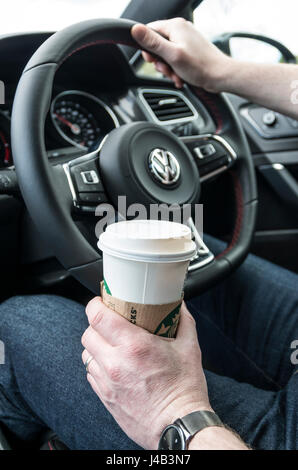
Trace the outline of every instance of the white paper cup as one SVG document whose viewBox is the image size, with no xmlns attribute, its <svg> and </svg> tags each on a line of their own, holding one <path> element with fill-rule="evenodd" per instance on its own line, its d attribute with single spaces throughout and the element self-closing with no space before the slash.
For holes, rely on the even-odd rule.
<svg viewBox="0 0 298 470">
<path fill-rule="evenodd" d="M 100 237 L 98 246 L 103 253 L 103 263 L 105 287 L 108 293 L 114 297 L 129 302 L 135 302 L 141 304 L 157 305 L 175 302 L 181 299 L 186 274 L 189 263 L 196 253 L 196 244 L 192 241 L 190 228 L 178 223 L 162 221 L 139 220 L 137 221 L 125 221 L 109 225 L 106 230 Z"/>
</svg>

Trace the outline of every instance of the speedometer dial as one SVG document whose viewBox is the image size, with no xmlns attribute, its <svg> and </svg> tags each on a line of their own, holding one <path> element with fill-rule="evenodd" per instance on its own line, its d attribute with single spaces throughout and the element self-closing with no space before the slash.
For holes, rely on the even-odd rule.
<svg viewBox="0 0 298 470">
<path fill-rule="evenodd" d="M 118 119 L 110 108 L 100 100 L 93 96 L 84 92 L 74 91 L 67 91 L 58 95 L 53 102 L 51 108 L 51 115 L 52 121 L 56 129 L 63 138 L 68 142 L 73 145 L 83 149 L 89 149 L 98 144 L 102 141 L 106 134 L 119 125 Z"/>
<path fill-rule="evenodd" d="M 67 139 L 75 144 L 85 148 L 89 148 L 94 144 L 101 134 L 101 130 L 96 121 L 92 113 L 91 113 L 85 108 L 71 100 L 61 100 L 55 108 L 53 117 L 56 121 L 56 124 Z"/>
</svg>

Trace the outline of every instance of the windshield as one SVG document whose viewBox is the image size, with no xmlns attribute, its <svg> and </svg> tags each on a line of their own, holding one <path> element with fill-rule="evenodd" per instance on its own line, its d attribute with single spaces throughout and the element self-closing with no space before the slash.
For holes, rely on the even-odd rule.
<svg viewBox="0 0 298 470">
<path fill-rule="evenodd" d="M 196 10 L 194 15 L 196 27 L 206 36 L 210 39 L 222 33 L 237 31 L 251 32 L 268 36 L 278 40 L 290 49 L 294 54 L 298 56 L 297 26 L 298 4 L 297 0 L 284 0 L 280 1 L 264 0 L 204 0 Z M 256 49 L 251 48 L 253 58 L 258 59 L 255 55 Z M 242 58 L 240 53 L 239 58 Z"/>
<path fill-rule="evenodd" d="M 85 20 L 103 17 L 119 17 L 129 2 L 131 0 L 5 0 L 5 6 L 1 11 L 1 19 L 0 34 L 33 31 L 55 31 L 63 28 L 71 24 Z"/>
</svg>

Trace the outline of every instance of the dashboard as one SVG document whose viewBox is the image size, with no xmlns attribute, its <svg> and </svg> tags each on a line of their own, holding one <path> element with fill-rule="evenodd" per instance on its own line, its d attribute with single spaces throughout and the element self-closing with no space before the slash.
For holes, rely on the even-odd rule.
<svg viewBox="0 0 298 470">
<path fill-rule="evenodd" d="M 133 59 L 133 65 L 129 65 L 122 51 L 116 45 L 98 45 L 79 52 L 66 61 L 56 74 L 51 105 L 45 127 L 45 140 L 49 158 L 84 154 L 99 145 L 103 138 L 113 129 L 129 122 L 147 120 L 166 127 L 180 137 L 196 135 L 215 131 L 215 124 L 202 103 L 186 88 L 181 91 L 175 90 L 170 82 L 157 73 L 151 64 L 145 64 L 140 54 L 136 54 Z M 1 80 L 5 83 L 5 104 L 0 106 L 0 169 L 13 167 L 13 158 L 10 139 L 10 122 L 13 100 L 19 78 L 27 62 L 39 46 L 49 37 L 52 33 L 31 33 L 0 37 Z M 298 122 L 294 121 L 245 101 L 231 94 L 230 98 L 242 121 L 251 145 L 254 154 L 297 149 Z"/>
<path fill-rule="evenodd" d="M 212 130 L 214 126 L 212 120 L 202 105 L 194 102 L 187 92 L 181 92 L 174 90 L 171 84 L 152 69 L 148 69 L 142 61 L 130 67 L 121 49 L 113 45 L 100 45 L 79 52 L 66 62 L 56 75 L 51 104 L 45 126 L 45 138 L 46 148 L 50 159 L 82 154 L 97 148 L 105 136 L 112 130 L 126 123 L 141 120 L 152 121 L 166 127 L 179 136 L 196 134 Z M 1 78 L 5 85 L 6 103 L 0 106 L 0 169 L 13 168 L 13 158 L 10 139 L 10 122 L 14 95 L 20 75 L 27 62 L 38 47 L 51 33 L 34 34 L 0 37 L 0 60 L 3 66 Z"/>
<path fill-rule="evenodd" d="M 82 90 L 65 90 L 56 94 L 52 101 L 46 123 L 45 130 L 46 147 L 48 151 L 49 157 L 51 157 L 63 154 L 67 151 L 71 153 L 71 149 L 85 151 L 91 150 L 100 144 L 104 137 L 113 129 L 120 126 L 119 120 L 112 108 L 105 102 L 97 96 Z M 11 149 L 10 134 L 11 108 L 4 110 L 0 110 L 0 168 L 10 168 L 13 164 L 13 158 Z"/>
</svg>

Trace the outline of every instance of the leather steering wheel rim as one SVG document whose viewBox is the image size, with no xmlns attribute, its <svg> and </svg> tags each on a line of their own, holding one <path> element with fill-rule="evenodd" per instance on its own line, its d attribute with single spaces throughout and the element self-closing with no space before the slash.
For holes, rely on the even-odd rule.
<svg viewBox="0 0 298 470">
<path fill-rule="evenodd" d="M 102 260 L 100 254 L 88 243 L 75 224 L 71 216 L 71 202 L 70 193 L 67 197 L 57 181 L 56 174 L 48 160 L 44 139 L 44 129 L 46 117 L 50 107 L 54 77 L 61 64 L 74 53 L 84 48 L 104 43 L 122 44 L 138 48 L 131 36 L 131 28 L 135 23 L 127 20 L 99 19 L 81 22 L 57 32 L 41 45 L 29 61 L 20 79 L 14 101 L 12 117 L 12 146 L 16 171 L 22 195 L 33 220 L 41 234 L 51 247 L 56 257 L 73 276 L 94 293 L 99 294 L 99 282 L 102 277 Z M 227 249 L 210 264 L 189 274 L 186 284 L 186 298 L 202 292 L 222 279 L 241 264 L 248 252 L 254 231 L 257 208 L 257 192 L 254 168 L 247 141 L 239 119 L 225 96 L 209 94 L 200 90 L 193 90 L 204 103 L 218 125 L 218 133 L 224 132 L 226 140 L 237 150 L 238 158 L 234 166 L 233 177 L 237 206 L 237 215 L 232 241 Z M 224 124 L 219 121 L 225 116 Z"/>
</svg>

